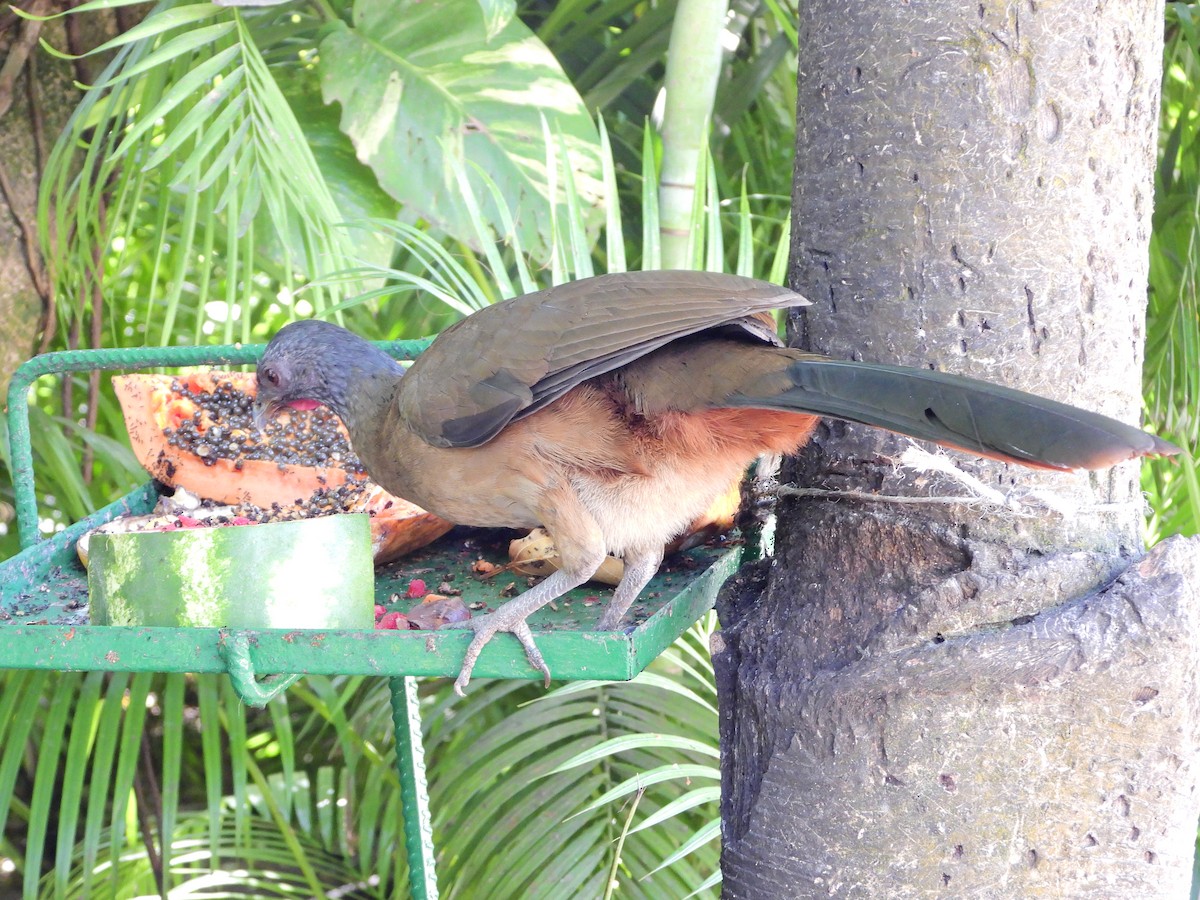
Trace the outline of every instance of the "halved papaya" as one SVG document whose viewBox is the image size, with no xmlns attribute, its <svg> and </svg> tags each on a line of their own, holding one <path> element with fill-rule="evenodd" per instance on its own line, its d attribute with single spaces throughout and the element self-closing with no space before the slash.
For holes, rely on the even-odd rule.
<svg viewBox="0 0 1200 900">
<path fill-rule="evenodd" d="M 253 373 L 210 372 L 179 377 L 153 374 L 115 375 L 112 382 L 123 411 L 131 445 L 138 460 L 154 478 L 172 487 L 181 485 L 199 496 L 227 504 L 249 503 L 268 510 L 273 504 L 288 505 L 306 502 L 318 489 L 340 487 L 347 480 L 348 471 L 340 466 L 295 465 L 266 459 L 201 458 L 190 448 L 171 443 L 170 438 L 186 422 L 193 421 L 198 432 L 209 432 L 215 423 L 211 415 L 196 401 L 172 387 L 180 383 L 186 390 L 211 394 L 223 384 L 252 399 L 257 389 Z M 251 440 L 250 435 L 236 435 Z"/>
<path fill-rule="evenodd" d="M 177 376 L 149 374 L 120 375 L 113 378 L 133 450 L 140 464 L 157 480 L 171 487 L 182 487 L 203 498 L 226 504 L 248 504 L 264 509 L 312 505 L 314 498 L 365 478 L 341 422 L 315 424 L 309 412 L 281 415 L 281 429 L 259 432 L 242 414 L 257 391 L 254 374 L 216 371 Z M 452 524 L 368 482 L 351 509 L 370 513 L 376 563 L 386 562 L 434 541 L 451 528 Z M 309 445 L 318 446 L 317 453 L 296 451 Z"/>
</svg>

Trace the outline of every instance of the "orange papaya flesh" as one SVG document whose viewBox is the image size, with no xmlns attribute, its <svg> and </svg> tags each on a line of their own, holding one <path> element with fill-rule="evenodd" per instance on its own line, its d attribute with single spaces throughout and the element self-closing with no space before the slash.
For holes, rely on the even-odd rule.
<svg viewBox="0 0 1200 900">
<path fill-rule="evenodd" d="M 114 376 L 113 383 L 124 414 L 131 445 L 140 464 L 156 479 L 171 488 L 182 487 L 201 498 L 245 509 L 256 520 L 283 520 L 343 511 L 369 512 L 376 563 L 387 562 L 427 544 L 450 529 L 452 524 L 400 498 L 392 496 L 367 480 L 342 424 L 326 409 L 287 411 L 260 431 L 253 422 L 254 374 L 233 372 L 205 372 L 179 376 L 144 374 Z"/>
</svg>

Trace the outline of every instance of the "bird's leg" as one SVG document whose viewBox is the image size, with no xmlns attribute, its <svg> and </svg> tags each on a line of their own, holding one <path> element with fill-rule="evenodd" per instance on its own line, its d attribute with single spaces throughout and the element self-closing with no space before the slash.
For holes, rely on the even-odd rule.
<svg viewBox="0 0 1200 900">
<path fill-rule="evenodd" d="M 496 611 L 461 622 L 446 624 L 443 628 L 470 629 L 475 634 L 465 654 L 461 670 L 455 682 L 455 691 L 461 696 L 482 649 L 498 632 L 506 631 L 514 635 L 521 643 L 532 667 L 543 673 L 545 685 L 549 686 L 551 677 L 549 669 L 536 645 L 526 620 L 528 616 L 555 598 L 585 582 L 592 574 L 578 575 L 560 569 L 533 587 L 499 607 Z"/>
<path fill-rule="evenodd" d="M 598 623 L 597 630 L 606 631 L 616 630 L 628 609 L 655 574 L 662 562 L 664 548 L 659 546 L 652 549 L 631 550 L 624 554 L 624 572 L 606 609 Z"/>
<path fill-rule="evenodd" d="M 538 511 L 547 530 L 553 535 L 560 554 L 560 568 L 536 585 L 489 614 L 443 627 L 471 629 L 475 634 L 464 656 L 463 665 L 455 682 L 455 691 L 461 696 L 482 649 L 499 631 L 508 631 L 520 641 L 532 666 L 543 674 L 547 688 L 551 677 L 549 669 L 536 645 L 526 620 L 528 616 L 552 600 L 588 581 L 605 559 L 604 542 L 598 524 L 582 503 L 568 480 L 564 479 L 544 489 Z"/>
</svg>

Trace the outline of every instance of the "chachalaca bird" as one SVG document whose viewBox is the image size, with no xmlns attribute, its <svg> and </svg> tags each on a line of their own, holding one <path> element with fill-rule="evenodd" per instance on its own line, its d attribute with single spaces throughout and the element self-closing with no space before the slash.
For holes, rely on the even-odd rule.
<svg viewBox="0 0 1200 900">
<path fill-rule="evenodd" d="M 461 624 L 475 632 L 454 687 L 461 693 L 482 647 L 500 630 L 516 635 L 533 666 L 550 678 L 525 617 L 590 578 L 608 552 L 625 560 L 624 574 L 598 626 L 612 631 L 660 565 L 665 545 L 698 516 L 761 454 L 795 452 L 808 438 L 821 415 L 871 425 L 993 458 L 1048 469 L 1104 468 L 1135 457 L 1174 454 L 1179 449 L 1137 428 L 1106 417 L 990 383 L 925 369 L 840 361 L 782 346 L 763 314 L 776 308 L 804 306 L 808 301 L 786 288 L 742 277 L 689 271 L 650 271 L 584 279 L 498 303 L 448 327 L 407 370 L 382 350 L 338 326 L 315 320 L 292 322 L 273 336 L 257 369 L 260 413 L 324 404 L 340 416 L 369 475 L 386 489 L 461 525 L 548 528 L 561 552 L 561 569 L 491 613 Z"/>
</svg>

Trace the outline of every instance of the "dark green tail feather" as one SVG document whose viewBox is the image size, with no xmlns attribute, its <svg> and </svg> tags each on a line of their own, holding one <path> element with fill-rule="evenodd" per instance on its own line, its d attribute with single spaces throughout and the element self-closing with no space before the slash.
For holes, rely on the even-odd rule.
<svg viewBox="0 0 1200 900">
<path fill-rule="evenodd" d="M 1179 448 L 1137 428 L 1102 415 L 987 382 L 935 371 L 869 363 L 803 359 L 794 361 L 786 371 L 794 387 L 770 397 L 732 396 L 728 405 L 791 410 L 847 420 L 1021 464 L 1061 470 L 1105 468 L 1136 457 L 1179 454 Z"/>
</svg>

